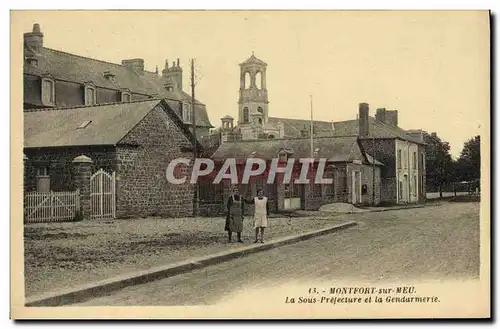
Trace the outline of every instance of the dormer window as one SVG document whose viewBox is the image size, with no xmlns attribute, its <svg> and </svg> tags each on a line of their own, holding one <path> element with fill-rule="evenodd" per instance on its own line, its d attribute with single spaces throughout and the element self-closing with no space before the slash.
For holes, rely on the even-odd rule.
<svg viewBox="0 0 500 329">
<path fill-rule="evenodd" d="M 42 82 L 41 86 L 42 98 L 41 96 L 43 105 L 47 106 L 51 106 L 55 105 L 55 83 L 53 79 L 49 76 L 43 76 L 41 82 Z"/>
<path fill-rule="evenodd" d="M 37 58 L 34 56 L 29 56 L 25 58 L 27 59 L 26 60 L 29 65 L 33 67 L 38 67 L 38 58 Z"/>
<path fill-rule="evenodd" d="M 278 154 L 279 163 L 280 162 L 287 162 L 287 152 L 286 152 L 283 150 L 281 150 Z"/>
<path fill-rule="evenodd" d="M 84 93 L 85 101 L 85 105 L 95 105 L 96 103 L 96 90 L 95 86 L 91 83 L 86 83 L 84 87 Z"/>
<path fill-rule="evenodd" d="M 114 73 L 113 73 L 109 71 L 105 71 L 103 74 L 106 79 L 112 82 L 115 82 L 116 81 Z"/>
<path fill-rule="evenodd" d="M 88 120 L 83 122 L 76 128 L 79 129 L 83 129 L 87 127 L 91 122 L 92 121 L 88 121 Z"/>
<path fill-rule="evenodd" d="M 189 103 L 183 103 L 182 106 L 182 113 L 183 121 L 186 122 L 190 123 L 192 120 L 192 116 L 191 107 Z"/>
<path fill-rule="evenodd" d="M 164 85 L 166 90 L 171 92 L 174 91 L 174 84 L 170 81 L 169 81 Z"/>
<path fill-rule="evenodd" d="M 127 91 L 122 91 L 121 94 L 121 101 L 124 102 L 130 102 L 131 100 L 131 93 Z"/>
</svg>

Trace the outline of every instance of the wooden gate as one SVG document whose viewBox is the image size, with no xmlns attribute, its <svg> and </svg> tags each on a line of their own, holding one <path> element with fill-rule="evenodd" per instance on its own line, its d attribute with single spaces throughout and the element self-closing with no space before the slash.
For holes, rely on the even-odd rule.
<svg viewBox="0 0 500 329">
<path fill-rule="evenodd" d="M 93 174 L 90 180 L 90 219 L 98 219 L 115 218 L 116 199 L 115 178 L 115 171 L 111 174 L 107 173 L 103 169 L 99 169 L 96 173 Z"/>
<path fill-rule="evenodd" d="M 72 220 L 80 208 L 80 194 L 78 189 L 77 191 L 63 192 L 31 192 L 25 193 L 24 200 L 24 223 L 58 222 Z"/>
</svg>

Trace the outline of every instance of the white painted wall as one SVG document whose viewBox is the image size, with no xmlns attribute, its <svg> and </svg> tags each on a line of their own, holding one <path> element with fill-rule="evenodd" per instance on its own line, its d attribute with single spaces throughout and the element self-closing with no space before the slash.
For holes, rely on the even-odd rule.
<svg viewBox="0 0 500 329">
<path fill-rule="evenodd" d="M 406 203 L 409 202 L 418 202 L 419 180 L 419 172 L 420 170 L 419 165 L 418 144 L 400 140 L 396 140 L 395 146 L 396 150 L 396 175 L 398 183 L 397 194 L 397 198 L 398 202 Z M 400 156 L 402 160 L 398 160 Z"/>
</svg>

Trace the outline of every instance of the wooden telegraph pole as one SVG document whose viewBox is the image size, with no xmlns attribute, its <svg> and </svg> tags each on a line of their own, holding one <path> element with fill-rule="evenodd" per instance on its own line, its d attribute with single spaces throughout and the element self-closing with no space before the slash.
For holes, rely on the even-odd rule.
<svg viewBox="0 0 500 329">
<path fill-rule="evenodd" d="M 198 156 L 197 147 L 198 143 L 196 133 L 196 122 L 195 99 L 195 83 L 194 62 L 194 58 L 191 61 L 191 89 L 192 93 L 191 102 L 192 129 L 193 141 L 193 165 Z M 193 213 L 194 217 L 199 215 L 199 187 L 198 182 L 194 182 L 194 188 Z"/>
<path fill-rule="evenodd" d="M 372 144 L 372 190 L 372 205 L 374 206 L 376 205 L 375 200 L 375 152 L 376 154 L 375 147 L 376 149 L 375 143 L 374 128 L 375 122 L 373 122 L 371 126 Z"/>
</svg>

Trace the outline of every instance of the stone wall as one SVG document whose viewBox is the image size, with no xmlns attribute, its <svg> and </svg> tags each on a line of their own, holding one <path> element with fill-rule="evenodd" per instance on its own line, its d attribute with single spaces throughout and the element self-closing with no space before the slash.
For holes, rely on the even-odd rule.
<svg viewBox="0 0 500 329">
<path fill-rule="evenodd" d="M 361 204 L 366 205 L 373 205 L 373 174 L 375 174 L 375 205 L 378 205 L 380 203 L 381 191 L 380 168 L 376 166 L 374 171 L 372 165 L 362 164 L 356 164 L 350 163 L 348 165 L 347 174 L 349 178 L 349 184 L 353 184 L 352 183 L 351 179 L 353 171 L 361 171 L 361 186 L 366 185 L 366 192 L 361 194 Z M 353 202 L 351 196 L 349 198 L 349 202 Z M 351 185 L 349 185 L 349 190 L 351 190 Z"/>
<path fill-rule="evenodd" d="M 25 191 L 34 191 L 36 188 L 36 182 L 37 168 L 42 167 L 48 167 L 50 179 L 50 189 L 55 192 L 60 191 L 71 191 L 75 190 L 74 179 L 74 170 L 72 162 L 76 156 L 84 155 L 92 159 L 92 164 L 91 168 L 92 174 L 101 168 L 108 172 L 116 170 L 115 147 L 93 146 L 87 146 L 85 147 L 69 147 L 47 148 L 25 148 L 24 153 L 28 158 L 25 168 L 26 168 L 24 188 Z"/>
<path fill-rule="evenodd" d="M 368 155 L 374 156 L 376 160 L 380 161 L 383 165 L 380 169 L 381 183 L 380 196 L 381 198 L 380 203 L 396 203 L 397 201 L 396 167 L 396 147 L 394 139 L 375 139 L 375 146 L 372 139 L 366 138 L 368 139 L 361 139 L 360 142 L 362 147 Z"/>
<path fill-rule="evenodd" d="M 194 187 L 189 182 L 191 171 L 190 167 L 179 165 L 176 171 L 176 177 L 187 176 L 187 183 L 176 185 L 168 182 L 166 178 L 166 169 L 171 160 L 178 158 L 185 158 L 192 159 L 192 152 L 182 149 L 191 147 L 190 141 L 168 114 L 164 111 L 162 107 L 158 106 L 147 115 L 120 143 L 117 147 L 117 216 L 149 216 L 158 215 L 170 217 L 192 216 L 193 210 Z"/>
</svg>

